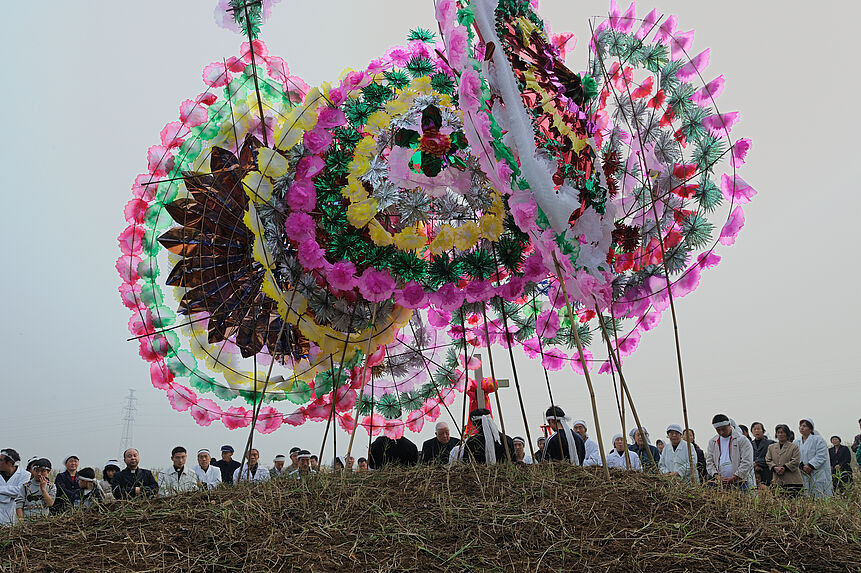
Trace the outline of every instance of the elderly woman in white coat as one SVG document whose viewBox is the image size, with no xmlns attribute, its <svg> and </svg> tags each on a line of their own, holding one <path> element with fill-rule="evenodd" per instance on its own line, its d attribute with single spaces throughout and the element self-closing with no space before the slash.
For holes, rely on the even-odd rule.
<svg viewBox="0 0 861 573">
<path fill-rule="evenodd" d="M 613 449 L 607 454 L 607 467 L 625 470 L 642 471 L 642 465 L 641 460 L 637 453 L 629 450 L 627 453 L 630 460 L 630 466 L 627 462 L 625 448 L 625 441 L 622 434 L 616 434 L 613 438 Z"/>
<path fill-rule="evenodd" d="M 828 447 L 824 439 L 814 429 L 814 424 L 811 418 L 806 418 L 799 421 L 799 431 L 802 436 L 794 441 L 799 447 L 801 455 L 801 467 L 805 493 L 809 496 L 816 498 L 829 498 L 832 494 L 832 480 Z"/>
<path fill-rule="evenodd" d="M 677 476 L 683 481 L 687 483 L 691 483 L 691 467 L 688 447 L 688 443 L 682 440 L 682 428 L 677 424 L 671 424 L 667 429 L 667 435 L 669 442 L 664 448 L 659 461 L 659 468 L 661 473 Z M 698 482 L 698 475 L 694 471 L 695 475 L 694 479 Z M 696 459 L 696 454 L 693 452 L 693 458 Z"/>
</svg>

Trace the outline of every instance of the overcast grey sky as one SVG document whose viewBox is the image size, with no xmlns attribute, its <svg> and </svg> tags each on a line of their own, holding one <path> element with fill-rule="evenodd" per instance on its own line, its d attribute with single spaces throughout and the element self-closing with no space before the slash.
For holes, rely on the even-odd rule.
<svg viewBox="0 0 861 573">
<path fill-rule="evenodd" d="M 130 387 L 139 397 L 135 439 L 146 467 L 167 465 L 171 446 L 182 443 L 190 450 L 244 442 L 247 432 L 198 427 L 188 413 L 173 412 L 163 392 L 150 386 L 148 366 L 137 356 L 138 344 L 126 342 L 129 313 L 117 297 L 116 236 L 124 229 L 123 211 L 135 175 L 146 170 L 146 152 L 165 123 L 176 120 L 180 102 L 204 90 L 200 71 L 209 63 L 238 53 L 240 37 L 213 24 L 214 0 L 62 1 L 14 2 L 4 6 L 5 29 L 0 40 L 7 64 L 2 98 L 6 136 L 0 140 L 3 276 L 0 286 L 3 412 L 0 416 L 0 447 L 13 446 L 25 457 L 44 454 L 59 464 L 67 452 L 78 452 L 84 465 L 100 465 L 118 452 L 122 404 Z M 697 29 L 694 50 L 713 48 L 708 78 L 723 73 L 728 83 L 719 101 L 722 110 L 743 112 L 733 134 L 755 142 L 741 175 L 760 192 L 745 210 L 746 224 L 735 246 L 717 249 L 724 261 L 704 274 L 700 289 L 677 304 L 691 420 L 701 444 L 711 435 L 710 416 L 722 410 L 744 424 L 759 418 L 770 428 L 810 415 L 824 435 L 839 434 L 847 441 L 859 430 L 859 281 L 856 217 L 861 204 L 853 150 L 859 133 L 856 28 L 861 9 L 857 2 L 808 3 L 791 10 L 786 2 L 656 0 L 639 4 L 639 16 L 654 8 L 678 15 L 679 30 Z M 435 28 L 431 0 L 283 0 L 262 32 L 271 53 L 285 58 L 293 71 L 312 85 L 336 78 L 344 67 L 362 68 L 417 26 Z M 669 423 L 682 423 L 671 323 L 668 315 L 625 363 L 625 373 L 644 422 L 655 440 Z M 607 13 L 609 1 L 542 0 L 543 14 L 554 32 L 573 31 L 580 41 L 567 62 L 576 71 L 586 67 L 587 17 Z M 310 423 L 256 438 L 265 461 L 297 444 L 319 452 L 324 424 Z M 519 366 L 533 438 L 548 404 L 541 368 L 520 354 Z M 556 399 L 573 416 L 592 421 L 584 381 L 567 370 L 550 374 Z M 605 442 L 620 426 L 609 378 L 601 375 L 596 382 Z M 513 388 L 501 390 L 508 434 L 524 434 Z M 497 349 L 500 378 L 511 374 L 502 349 Z M 431 436 L 427 426 L 415 442 Z"/>
</svg>

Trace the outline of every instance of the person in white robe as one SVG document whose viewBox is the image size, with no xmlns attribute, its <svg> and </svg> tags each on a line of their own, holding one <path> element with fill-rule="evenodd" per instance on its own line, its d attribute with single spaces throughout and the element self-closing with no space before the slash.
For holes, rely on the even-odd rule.
<svg viewBox="0 0 861 573">
<path fill-rule="evenodd" d="M 642 464 L 638 454 L 629 450 L 627 453 L 628 457 L 626 460 L 626 443 L 622 434 L 616 434 L 613 438 L 613 449 L 607 454 L 607 464 L 608 468 L 615 468 L 625 470 L 642 471 Z M 627 463 L 630 458 L 630 465 Z"/>
<path fill-rule="evenodd" d="M 268 469 L 259 464 L 259 450 L 252 448 L 248 454 L 248 461 L 235 470 L 233 476 L 233 483 L 235 484 L 241 481 L 246 482 L 258 482 L 267 481 L 271 478 Z"/>
<path fill-rule="evenodd" d="M 194 471 L 198 478 L 203 489 L 211 490 L 221 485 L 222 481 L 221 472 L 219 468 L 211 464 L 211 452 L 207 449 L 200 449 L 197 454 L 198 464 L 194 467 Z"/>
<path fill-rule="evenodd" d="M 811 497 L 823 499 L 832 496 L 832 480 L 829 454 L 827 444 L 822 436 L 814 430 L 814 424 L 811 418 L 805 418 L 799 421 L 799 431 L 802 436 L 794 441 L 799 447 L 801 455 L 801 467 L 805 493 Z"/>
<path fill-rule="evenodd" d="M 181 446 L 176 446 L 171 453 L 171 458 L 172 466 L 159 472 L 157 480 L 158 482 L 158 492 L 160 497 L 167 497 L 181 493 L 200 490 L 200 483 L 195 472 L 187 470 L 185 466 L 187 457 L 187 452 L 185 448 Z"/>
<path fill-rule="evenodd" d="M 682 440 L 682 429 L 680 425 L 676 424 L 671 424 L 667 429 L 668 444 L 664 448 L 659 461 L 659 468 L 661 473 L 679 477 L 683 481 L 687 483 L 691 483 L 691 468 L 689 454 L 689 447 L 688 443 Z M 694 478 L 698 481 L 698 476 Z M 695 459 L 696 454 L 693 454 Z"/>
<path fill-rule="evenodd" d="M 30 480 L 30 473 L 19 467 L 20 455 L 12 448 L 0 449 L 0 526 L 16 524 L 17 520 L 15 500 L 23 485 Z"/>
<path fill-rule="evenodd" d="M 588 429 L 585 420 L 575 420 L 572 425 L 572 430 L 583 438 L 585 450 L 585 457 L 582 464 L 584 467 L 595 466 L 602 466 L 602 460 L 598 444 L 588 436 Z"/>
</svg>

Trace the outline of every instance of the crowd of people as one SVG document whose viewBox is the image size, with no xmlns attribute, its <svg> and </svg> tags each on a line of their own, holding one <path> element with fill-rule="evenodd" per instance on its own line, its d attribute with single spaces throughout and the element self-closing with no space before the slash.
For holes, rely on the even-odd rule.
<svg viewBox="0 0 861 573">
<path fill-rule="evenodd" d="M 421 450 L 406 437 L 392 439 L 381 435 L 370 445 L 368 457 L 336 456 L 325 471 L 372 471 L 388 465 L 449 464 L 469 462 L 479 464 L 513 463 L 528 464 L 556 461 L 583 466 L 604 466 L 626 471 L 642 471 L 665 474 L 686 481 L 742 491 L 771 489 L 780 494 L 827 498 L 844 489 L 852 480 L 851 455 L 861 464 L 861 434 L 856 435 L 850 450 L 837 435 L 830 438 L 830 449 L 809 418 L 798 421 L 798 438 L 787 424 L 776 425 L 773 440 L 768 438 L 762 422 L 740 425 L 723 413 L 715 415 L 711 421 L 715 431 L 704 450 L 697 444 L 694 431 L 671 423 L 666 429 L 666 436 L 652 444 L 646 427 L 635 427 L 629 433 L 630 442 L 621 434 L 614 435 L 605 454 L 590 436 L 585 420 L 571 420 L 560 406 L 552 406 L 544 413 L 551 435 L 538 438 L 534 458 L 526 452 L 526 439 L 501 434 L 488 409 L 470 411 L 468 436 L 463 442 L 452 436 L 447 422 L 437 422 L 434 436 L 423 443 Z M 234 447 L 224 444 L 216 461 L 208 449 L 197 450 L 197 464 L 187 469 L 187 450 L 180 445 L 171 450 L 171 465 L 157 474 L 141 467 L 138 449 L 125 450 L 122 463 L 113 459 L 104 463 L 100 479 L 93 467 L 80 468 L 79 456 L 69 455 L 63 461 L 64 470 L 51 482 L 52 462 L 45 457 L 31 457 L 21 469 L 21 457 L 14 448 L 0 449 L 0 524 L 9 525 L 23 519 L 39 518 L 109 502 L 143 497 L 168 496 L 242 482 L 258 482 L 279 479 L 304 480 L 323 470 L 316 455 L 298 447 L 274 457 L 271 468 L 261 466 L 259 450 L 251 448 L 241 462 L 234 459 Z"/>
</svg>

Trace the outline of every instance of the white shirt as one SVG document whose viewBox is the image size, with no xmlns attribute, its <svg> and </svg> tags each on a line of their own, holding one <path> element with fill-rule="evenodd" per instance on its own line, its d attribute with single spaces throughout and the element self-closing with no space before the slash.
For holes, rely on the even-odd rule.
<svg viewBox="0 0 861 573">
<path fill-rule="evenodd" d="M 167 469 L 160 471 L 158 475 L 159 496 L 169 496 L 184 492 L 199 491 L 200 485 L 196 473 L 185 468 L 179 474 L 172 466 Z"/>
<path fill-rule="evenodd" d="M 634 451 L 629 451 L 629 454 L 631 465 L 630 469 L 627 465 L 624 451 L 620 452 L 614 448 L 607 456 L 607 464 L 608 468 L 629 469 L 642 472 L 642 464 L 639 456 Z"/>
<path fill-rule="evenodd" d="M 7 481 L 0 475 L 0 526 L 5 525 L 11 525 L 17 523 L 15 499 L 20 491 L 23 484 L 30 480 L 31 475 L 20 466 L 16 466 L 16 471 Z"/>
<path fill-rule="evenodd" d="M 730 448 L 732 437 L 728 438 L 718 437 L 718 442 L 720 449 L 720 459 L 719 468 L 722 478 L 732 478 L 735 474 L 730 454 Z"/>
<path fill-rule="evenodd" d="M 246 465 L 244 463 L 242 466 L 234 471 L 233 478 L 234 485 L 240 481 L 246 481 L 257 482 L 268 481 L 270 478 L 269 470 L 262 465 L 258 464 L 256 472 L 252 474 L 246 469 Z"/>
<path fill-rule="evenodd" d="M 194 471 L 198 478 L 204 489 L 214 489 L 222 483 L 222 479 L 220 469 L 210 464 L 205 472 L 199 465 L 194 467 Z"/>
<path fill-rule="evenodd" d="M 590 438 L 586 438 L 584 443 L 585 449 L 585 458 L 582 465 L 585 467 L 594 466 L 601 466 L 602 462 L 599 448 L 597 443 Z"/>
</svg>

